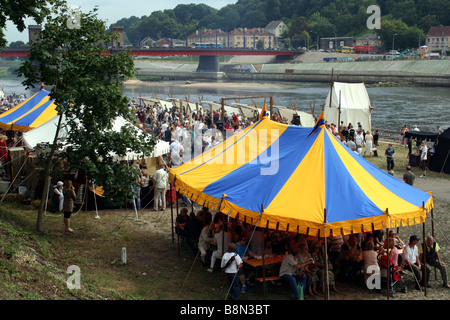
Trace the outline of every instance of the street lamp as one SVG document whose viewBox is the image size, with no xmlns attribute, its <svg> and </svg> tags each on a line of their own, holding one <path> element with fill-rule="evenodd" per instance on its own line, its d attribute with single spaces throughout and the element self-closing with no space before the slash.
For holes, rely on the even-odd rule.
<svg viewBox="0 0 450 320">
<path fill-rule="evenodd" d="M 396 32 L 393 36 L 392 45 L 392 50 L 394 50 L 394 40 L 396 35 L 398 35 Z"/>
</svg>

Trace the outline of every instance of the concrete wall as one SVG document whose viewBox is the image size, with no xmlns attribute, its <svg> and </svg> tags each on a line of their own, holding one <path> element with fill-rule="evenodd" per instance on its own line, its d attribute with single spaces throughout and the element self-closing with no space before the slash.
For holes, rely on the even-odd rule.
<svg viewBox="0 0 450 320">
<path fill-rule="evenodd" d="M 406 61 L 382 61 L 360 62 L 302 63 L 264 64 L 260 72 L 245 73 L 239 72 L 229 72 L 229 69 L 221 68 L 228 72 L 196 73 L 196 64 L 168 64 L 162 63 L 145 65 L 141 64 L 135 75 L 149 75 L 160 76 L 167 80 L 174 79 L 194 79 L 198 78 L 209 79 L 228 79 L 234 81 L 284 81 L 307 82 L 319 82 L 330 83 L 332 71 L 335 81 L 350 82 L 364 82 L 368 84 L 382 82 L 408 82 L 423 86 L 437 86 L 450 87 L 450 60 L 410 60 Z"/>
</svg>

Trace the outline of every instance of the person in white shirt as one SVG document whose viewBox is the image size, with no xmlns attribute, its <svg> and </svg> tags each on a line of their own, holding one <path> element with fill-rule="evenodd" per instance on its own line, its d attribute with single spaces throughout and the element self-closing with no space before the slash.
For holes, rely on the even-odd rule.
<svg viewBox="0 0 450 320">
<path fill-rule="evenodd" d="M 358 154 L 361 155 L 363 146 L 364 146 L 364 136 L 361 130 L 358 130 L 355 138 L 356 148 Z"/>
<path fill-rule="evenodd" d="M 184 149 L 182 145 L 175 139 L 172 139 L 172 141 L 170 145 L 171 155 L 172 168 L 174 168 L 182 164 L 183 160 L 182 160 Z"/>
<path fill-rule="evenodd" d="M 55 212 L 62 212 L 63 210 L 64 197 L 63 188 L 64 183 L 62 181 L 58 181 L 57 183 L 58 184 L 54 186 L 53 189 L 54 194 L 53 201 L 55 201 L 54 206 L 56 208 Z"/>
<path fill-rule="evenodd" d="M 237 275 L 239 268 L 242 268 L 243 264 L 241 257 L 237 254 L 236 249 L 237 247 L 235 243 L 229 243 L 227 252 L 223 255 L 221 263 L 221 268 L 224 268 L 224 272 L 228 280 L 231 289 L 228 296 L 230 297 L 232 296 L 234 300 L 240 300 L 240 285 L 239 278 Z"/>
<path fill-rule="evenodd" d="M 156 211 L 158 210 L 159 197 L 161 197 L 162 203 L 162 210 L 164 211 L 166 208 L 166 199 L 165 194 L 166 188 L 168 181 L 168 173 L 164 170 L 165 166 L 164 164 L 160 164 L 160 168 L 156 171 L 153 177 L 155 187 L 154 191 L 153 210 Z"/>
<path fill-rule="evenodd" d="M 428 147 L 425 140 L 423 140 L 421 145 L 419 149 L 421 155 L 420 160 L 420 166 L 423 172 L 424 173 L 420 176 L 421 178 L 426 177 L 427 161 Z"/>
<path fill-rule="evenodd" d="M 402 268 L 413 271 L 418 283 L 422 280 L 422 265 L 420 261 L 418 248 L 417 245 L 420 239 L 416 235 L 412 235 L 408 245 L 404 247 L 403 251 L 402 260 Z M 416 288 L 419 288 L 418 284 L 416 284 Z"/>
</svg>

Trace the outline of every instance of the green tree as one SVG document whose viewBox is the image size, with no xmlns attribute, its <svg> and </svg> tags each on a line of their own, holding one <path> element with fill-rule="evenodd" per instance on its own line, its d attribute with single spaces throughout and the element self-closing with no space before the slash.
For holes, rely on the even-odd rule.
<svg viewBox="0 0 450 320">
<path fill-rule="evenodd" d="M 20 48 L 28 46 L 22 41 L 14 41 L 16 42 L 12 42 L 9 44 L 9 48 Z"/>
<path fill-rule="evenodd" d="M 225 22 L 224 30 L 229 31 L 230 31 L 240 26 L 241 18 L 238 11 L 230 6 L 226 6 L 219 11 L 219 15 L 223 17 Z"/>
<path fill-rule="evenodd" d="M 57 0 L 29 0 L 25 1 L 19 0 L 0 0 L 0 49 L 5 47 L 7 43 L 4 32 L 8 20 L 12 22 L 21 33 L 26 29 L 25 22 L 26 18 L 33 18 L 36 23 L 39 24 L 43 21 L 46 16 L 55 11 L 51 8 L 56 8 L 65 1 Z"/>
<path fill-rule="evenodd" d="M 244 15 L 243 19 L 244 23 L 243 27 L 251 28 L 262 27 L 266 25 L 266 18 L 264 12 L 263 12 L 259 10 L 253 10 Z"/>
<path fill-rule="evenodd" d="M 281 4 L 280 0 L 266 0 L 265 16 L 266 16 L 268 21 L 279 20 L 282 18 L 281 13 Z"/>
<path fill-rule="evenodd" d="M 319 12 L 315 12 L 310 18 L 308 22 L 309 22 L 309 27 L 311 32 L 320 38 L 325 37 L 333 37 L 335 34 L 336 29 L 334 25 L 326 18 L 322 16 Z"/>
<path fill-rule="evenodd" d="M 112 123 L 119 113 L 131 120 L 131 112 L 128 107 L 128 99 L 121 93 L 120 86 L 124 79 L 133 75 L 134 67 L 133 57 L 126 52 L 110 55 L 101 44 L 109 44 L 116 35 L 106 32 L 105 23 L 97 18 L 95 11 L 80 14 L 79 28 L 68 28 L 68 21 L 71 17 L 65 6 L 60 6 L 58 15 L 48 18 L 40 35 L 40 41 L 33 44 L 30 50 L 29 61 L 24 62 L 19 69 L 19 75 L 25 77 L 23 84 L 28 87 L 32 87 L 41 82 L 52 88 L 50 94 L 57 104 L 57 110 L 60 120 L 45 170 L 45 189 L 46 191 L 51 170 L 52 160 L 58 147 L 57 137 L 63 115 L 66 119 L 69 130 L 65 148 L 57 157 L 65 160 L 74 168 L 83 169 L 88 177 L 98 185 L 102 185 L 107 203 L 117 205 L 133 197 L 132 186 L 137 183 L 133 177 L 133 168 L 115 161 L 112 155 L 125 156 L 128 151 L 148 154 L 152 149 L 156 141 L 143 133 L 136 136 L 132 125 L 124 127 L 119 133 L 112 129 Z M 42 232 L 42 220 L 45 197 L 44 193 L 38 214 L 37 231 Z"/>
<path fill-rule="evenodd" d="M 411 48 L 415 48 L 418 46 L 419 38 L 424 39 L 424 33 L 420 28 L 416 27 L 409 27 L 407 24 L 400 20 L 392 19 L 382 19 L 381 29 L 376 30 L 377 34 L 378 34 L 385 45 L 386 50 L 394 49 L 401 50 Z"/>
</svg>

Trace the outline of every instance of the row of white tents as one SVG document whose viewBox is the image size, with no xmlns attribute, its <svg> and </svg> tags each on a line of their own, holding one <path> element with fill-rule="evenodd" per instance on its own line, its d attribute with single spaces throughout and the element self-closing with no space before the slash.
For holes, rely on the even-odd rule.
<svg viewBox="0 0 450 320">
<path fill-rule="evenodd" d="M 333 82 L 333 85 L 324 102 L 324 115 L 325 119 L 329 124 L 334 123 L 338 127 L 341 122 L 347 125 L 350 123 L 356 126 L 359 121 L 365 130 L 371 130 L 371 117 L 373 108 L 371 104 L 369 96 L 364 83 L 353 83 Z M 168 100 L 159 98 L 140 98 L 146 105 L 158 105 L 167 110 L 171 110 L 174 106 L 180 109 L 185 108 L 187 116 L 191 116 L 193 113 L 202 114 L 207 110 L 213 112 L 222 111 L 222 103 L 206 100 L 201 100 L 201 103 L 196 103 L 185 100 L 172 98 Z M 273 112 L 279 115 L 281 119 L 287 119 L 290 124 L 295 115 L 300 117 L 301 126 L 308 127 L 313 127 L 315 123 L 314 115 L 300 110 L 279 106 L 273 106 Z M 233 114 L 244 116 L 250 119 L 257 117 L 263 109 L 254 105 L 236 102 L 230 105 L 224 104 L 223 108 L 230 118 Z M 271 110 L 267 110 L 269 117 Z"/>
</svg>

